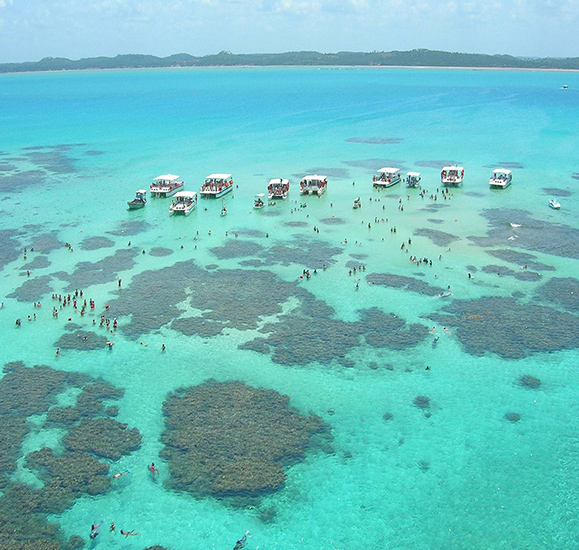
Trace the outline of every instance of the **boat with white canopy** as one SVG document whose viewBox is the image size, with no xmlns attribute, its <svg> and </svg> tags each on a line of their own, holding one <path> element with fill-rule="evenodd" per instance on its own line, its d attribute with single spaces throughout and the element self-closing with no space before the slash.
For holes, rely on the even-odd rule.
<svg viewBox="0 0 579 550">
<path fill-rule="evenodd" d="M 191 211 L 195 209 L 197 204 L 197 193 L 194 191 L 182 191 L 175 194 L 171 205 L 169 209 L 170 214 L 179 214 L 188 215 Z"/>
<path fill-rule="evenodd" d="M 448 186 L 458 186 L 462 184 L 464 175 L 464 168 L 460 166 L 444 166 L 441 172 L 441 184 Z"/>
<path fill-rule="evenodd" d="M 507 169 L 498 168 L 493 171 L 489 184 L 491 188 L 498 188 L 503 189 L 507 187 L 511 184 L 512 178 L 512 171 Z"/>
<path fill-rule="evenodd" d="M 156 177 L 151 184 L 150 187 L 151 196 L 160 197 L 166 197 L 174 195 L 175 193 L 184 189 L 184 183 L 180 178 L 180 176 L 172 174 L 165 174 Z"/>
<path fill-rule="evenodd" d="M 373 186 L 376 188 L 388 188 L 397 184 L 401 182 L 401 174 L 399 168 L 389 167 L 385 167 L 378 170 L 378 175 L 373 176 Z"/>
<path fill-rule="evenodd" d="M 133 210 L 143 208 L 147 202 L 146 197 L 147 190 L 137 190 L 135 197 L 133 200 L 127 202 L 129 210 Z"/>
<path fill-rule="evenodd" d="M 219 198 L 232 191 L 233 189 L 233 179 L 231 174 L 219 173 L 213 174 L 206 177 L 200 191 L 200 195 L 205 198 Z"/>
<path fill-rule="evenodd" d="M 276 178 L 269 181 L 268 190 L 268 200 L 277 199 L 286 199 L 289 191 L 289 179 Z"/>
<path fill-rule="evenodd" d="M 406 187 L 413 188 L 421 187 L 420 186 L 421 178 L 421 174 L 418 172 L 407 172 L 406 179 Z"/>
<path fill-rule="evenodd" d="M 265 206 L 265 202 L 264 199 L 265 195 L 264 193 L 260 193 L 255 195 L 254 202 L 254 209 L 261 209 Z"/>
<path fill-rule="evenodd" d="M 311 195 L 315 194 L 321 196 L 326 190 L 328 182 L 326 176 L 320 175 L 314 174 L 316 175 L 308 175 L 304 176 L 300 182 L 300 193 L 303 195 Z"/>
</svg>

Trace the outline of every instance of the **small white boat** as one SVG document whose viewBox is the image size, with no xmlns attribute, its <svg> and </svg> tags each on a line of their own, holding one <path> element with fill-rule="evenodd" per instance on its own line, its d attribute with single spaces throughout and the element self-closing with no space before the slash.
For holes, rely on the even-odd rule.
<svg viewBox="0 0 579 550">
<path fill-rule="evenodd" d="M 180 176 L 172 174 L 166 174 L 155 177 L 150 187 L 151 196 L 160 197 L 168 197 L 174 195 L 175 193 L 184 189 L 184 182 L 180 180 Z"/>
<path fill-rule="evenodd" d="M 169 209 L 169 214 L 179 214 L 188 215 L 191 211 L 195 209 L 197 204 L 197 193 L 193 191 L 182 191 L 178 192 L 174 195 L 172 203 Z"/>
<path fill-rule="evenodd" d="M 233 179 L 231 174 L 211 174 L 205 178 L 205 181 L 201 188 L 200 193 L 201 196 L 207 198 L 219 198 L 232 191 L 233 189 Z"/>
<path fill-rule="evenodd" d="M 401 182 L 401 174 L 399 168 L 389 167 L 385 167 L 378 170 L 378 176 L 373 176 L 373 186 L 377 188 L 388 188 Z"/>
<path fill-rule="evenodd" d="M 276 178 L 270 180 L 268 187 L 268 200 L 277 199 L 286 199 L 289 191 L 289 179 Z"/>
<path fill-rule="evenodd" d="M 222 208 L 220 214 L 223 217 L 227 215 L 228 213 L 228 211 L 224 203 L 222 206 Z"/>
<path fill-rule="evenodd" d="M 464 175 L 464 168 L 460 166 L 444 166 L 441 172 L 441 184 L 448 186 L 458 186 L 462 184 Z"/>
<path fill-rule="evenodd" d="M 254 202 L 254 209 L 262 209 L 265 205 L 265 201 L 263 200 L 265 196 L 264 192 L 259 194 L 255 195 Z"/>
<path fill-rule="evenodd" d="M 354 199 L 353 204 L 353 209 L 357 209 L 361 208 L 362 205 L 360 197 L 358 197 Z"/>
<path fill-rule="evenodd" d="M 557 210 L 561 208 L 561 204 L 555 199 L 550 199 L 549 202 L 549 206 L 552 208 Z"/>
<path fill-rule="evenodd" d="M 489 184 L 491 188 L 498 188 L 503 189 L 507 187 L 511 184 L 512 178 L 512 171 L 506 169 L 498 168 L 493 171 Z"/>
<path fill-rule="evenodd" d="M 147 202 L 146 197 L 146 190 L 137 190 L 135 198 L 132 200 L 127 202 L 129 210 L 133 210 L 143 208 Z"/>
<path fill-rule="evenodd" d="M 407 172 L 406 179 L 406 187 L 413 188 L 421 187 L 420 186 L 421 178 L 421 174 L 418 172 Z"/>
<path fill-rule="evenodd" d="M 327 185 L 327 177 L 325 176 L 319 175 L 308 175 L 304 176 L 300 182 L 300 193 L 303 195 L 310 195 L 315 194 L 320 196 L 326 191 Z"/>
<path fill-rule="evenodd" d="M 564 85 L 563 84 L 562 89 L 567 90 L 568 89 L 568 85 Z"/>
</svg>

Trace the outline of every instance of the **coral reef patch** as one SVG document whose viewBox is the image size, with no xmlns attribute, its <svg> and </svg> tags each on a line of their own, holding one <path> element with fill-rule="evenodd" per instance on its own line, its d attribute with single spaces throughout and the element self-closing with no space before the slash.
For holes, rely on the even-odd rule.
<svg viewBox="0 0 579 550">
<path fill-rule="evenodd" d="M 287 475 L 284 468 L 302 459 L 311 442 L 313 434 L 324 432 L 329 435 L 329 427 L 316 415 L 304 416 L 289 405 L 289 397 L 269 389 L 255 388 L 238 381 L 221 383 L 209 380 L 200 385 L 179 390 L 169 395 L 163 406 L 165 429 L 162 435 L 164 446 L 161 456 L 168 461 L 170 476 L 166 483 L 170 489 L 188 492 L 196 496 L 235 497 L 255 497 L 282 488 Z"/>
</svg>

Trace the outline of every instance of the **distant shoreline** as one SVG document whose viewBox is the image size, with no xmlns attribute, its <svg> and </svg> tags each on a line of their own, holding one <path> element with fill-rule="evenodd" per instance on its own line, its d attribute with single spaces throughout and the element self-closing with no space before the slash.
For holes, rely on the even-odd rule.
<svg viewBox="0 0 579 550">
<path fill-rule="evenodd" d="M 0 75 L 35 74 L 47 74 L 112 71 L 134 71 L 157 70 L 194 70 L 217 69 L 322 69 L 342 70 L 349 69 L 355 70 L 362 69 L 383 70 L 398 69 L 421 70 L 457 70 L 480 71 L 498 71 L 507 72 L 511 71 L 528 72 L 578 73 L 579 69 L 549 68 L 505 67 L 456 66 L 420 66 L 398 65 L 371 66 L 367 65 L 243 65 L 234 65 L 180 66 L 153 67 L 118 67 L 102 68 L 94 67 L 78 69 L 45 69 L 21 71 L 0 71 Z"/>
<path fill-rule="evenodd" d="M 117 55 L 116 57 L 97 57 L 72 60 L 65 58 L 45 58 L 36 62 L 0 63 L 0 74 L 89 70 L 179 68 L 275 68 L 306 67 L 346 69 L 372 68 L 381 69 L 385 68 L 479 70 L 517 70 L 575 72 L 579 71 L 579 57 L 571 58 L 520 58 L 508 55 L 493 55 L 421 50 L 407 51 L 377 52 L 341 52 L 335 53 L 303 52 L 289 52 L 277 54 L 235 54 L 224 51 L 217 54 L 198 57 L 182 53 L 160 58 L 152 55 L 132 54 Z"/>
</svg>

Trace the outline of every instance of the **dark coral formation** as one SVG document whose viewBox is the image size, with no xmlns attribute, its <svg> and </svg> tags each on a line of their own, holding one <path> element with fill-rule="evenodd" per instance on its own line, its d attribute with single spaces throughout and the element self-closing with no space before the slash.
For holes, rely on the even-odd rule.
<svg viewBox="0 0 579 550">
<path fill-rule="evenodd" d="M 83 350 L 89 350 L 102 349 L 106 345 L 107 339 L 106 337 L 98 335 L 94 332 L 81 330 L 75 330 L 77 331 L 64 333 L 55 344 L 55 347 L 58 347 L 64 350 L 66 349 Z"/>
<path fill-rule="evenodd" d="M 108 420 L 111 425 L 104 426 L 92 415 L 101 415 L 104 399 L 118 399 L 123 392 L 103 380 L 92 380 L 88 375 L 58 371 L 45 366 L 26 367 L 20 361 L 5 365 L 5 375 L 0 380 L 0 486 L 3 490 L 0 500 L 0 548 L 8 550 L 72 550 L 84 547 L 84 541 L 77 534 L 66 541 L 57 526 L 47 522 L 46 514 L 59 514 L 71 506 L 75 500 L 85 494 L 96 495 L 104 493 L 109 489 L 110 481 L 107 476 L 109 465 L 98 460 L 91 451 L 114 447 L 115 451 L 106 453 L 116 459 L 119 451 L 127 454 L 132 448 L 116 432 L 127 432 L 124 425 Z M 69 450 L 55 454 L 49 447 L 27 454 L 24 466 L 34 471 L 43 483 L 41 489 L 15 483 L 9 477 L 15 469 L 22 443 L 34 424 L 27 422 L 30 416 L 39 416 L 47 412 L 47 421 L 39 429 L 49 428 L 56 424 L 70 430 L 65 439 L 72 433 L 72 441 L 82 441 L 84 422 L 92 422 L 89 428 L 93 448 Z M 72 389 L 81 389 L 75 407 L 55 407 L 59 394 Z M 133 443 L 137 438 L 132 434 Z"/>
<path fill-rule="evenodd" d="M 443 247 L 447 247 L 454 242 L 460 240 L 460 237 L 453 235 L 449 233 L 429 228 L 419 228 L 414 231 L 414 236 L 423 236 L 429 238 L 435 245 Z"/>
<path fill-rule="evenodd" d="M 227 240 L 224 245 L 212 248 L 211 251 L 219 260 L 244 257 L 256 255 L 262 251 L 263 247 L 255 242 L 238 239 Z"/>
<path fill-rule="evenodd" d="M 566 189 L 556 188 L 551 187 L 547 187 L 545 188 L 541 188 L 541 190 L 545 195 L 559 197 L 568 197 L 572 196 L 572 192 Z"/>
<path fill-rule="evenodd" d="M 555 277 L 540 287 L 537 291 L 537 297 L 546 303 L 555 304 L 568 311 L 576 313 L 579 312 L 579 280 L 571 277 L 565 278 L 557 278 Z"/>
<path fill-rule="evenodd" d="M 133 236 L 146 231 L 152 226 L 148 222 L 144 221 L 123 221 L 116 230 L 106 232 L 109 234 L 117 236 Z"/>
<path fill-rule="evenodd" d="M 328 428 L 317 415 L 304 416 L 289 406 L 289 397 L 267 389 L 257 389 L 238 381 L 223 383 L 210 380 L 202 384 L 170 394 L 163 406 L 166 428 L 161 437 L 165 447 L 161 454 L 168 462 L 171 476 L 167 484 L 172 488 L 201 496 L 256 496 L 281 488 L 286 478 L 285 467 L 301 459 L 309 446 L 312 435 Z"/>
<path fill-rule="evenodd" d="M 67 291 L 71 291 L 80 288 L 87 288 L 93 285 L 106 283 L 117 280 L 119 272 L 130 269 L 135 265 L 135 258 L 140 252 L 134 248 L 118 250 L 112 255 L 95 262 L 79 262 L 72 274 L 61 272 L 56 274 L 60 279 L 70 282 Z"/>
<path fill-rule="evenodd" d="M 510 249 L 498 249 L 496 250 L 486 250 L 487 254 L 491 255 L 504 261 L 510 263 L 517 265 L 520 267 L 525 266 L 529 269 L 537 271 L 554 271 L 555 267 L 535 261 L 537 257 L 531 254 L 517 251 Z"/>
<path fill-rule="evenodd" d="M 122 424 L 109 418 L 99 418 L 95 419 L 84 419 L 78 424 L 72 427 L 63 439 L 64 445 L 73 452 L 89 453 L 98 457 L 114 460 L 120 459 L 122 455 L 128 454 L 140 447 L 141 436 L 137 428 L 127 429 L 127 424 Z"/>
<path fill-rule="evenodd" d="M 110 486 L 110 480 L 107 476 L 109 470 L 109 466 L 86 453 L 80 452 L 72 452 L 59 456 L 55 456 L 52 449 L 46 447 L 27 455 L 26 461 L 27 467 L 37 471 L 45 484 L 42 488 L 34 491 L 38 504 L 36 508 L 40 512 L 48 514 L 56 514 L 61 513 L 70 507 L 76 498 L 83 494 L 96 495 L 106 493 Z"/>
<path fill-rule="evenodd" d="M 116 244 L 112 240 L 106 237 L 98 236 L 88 237 L 81 241 L 80 246 L 82 250 L 90 251 L 113 247 Z"/>
<path fill-rule="evenodd" d="M 444 288 L 432 286 L 427 283 L 414 278 L 387 273 L 371 273 L 366 276 L 366 280 L 371 284 L 379 285 L 394 288 L 399 288 L 413 292 L 430 296 L 436 296 L 444 293 Z"/>
<path fill-rule="evenodd" d="M 50 284 L 52 280 L 52 277 L 48 275 L 44 275 L 44 276 L 29 278 L 18 288 L 11 293 L 7 295 L 7 297 L 16 299 L 21 302 L 36 302 L 44 298 L 44 297 L 52 292 L 52 288 Z"/>
<path fill-rule="evenodd" d="M 267 335 L 240 345 L 240 349 L 248 349 L 265 354 L 272 353 L 272 361 L 287 365 L 305 365 L 312 362 L 328 364 L 335 360 L 344 366 L 351 367 L 356 364 L 345 356 L 365 341 L 369 346 L 398 350 L 411 348 L 424 340 L 428 332 L 425 326 L 419 324 L 407 326 L 405 321 L 393 314 L 385 314 L 376 308 L 360 311 L 360 322 L 346 322 L 333 318 L 334 310 L 322 302 L 310 299 L 305 295 L 301 306 L 288 314 L 280 316 L 278 322 L 265 325 L 261 331 Z"/>
<path fill-rule="evenodd" d="M 494 265 L 496 264 L 490 264 L 492 265 L 483 266 L 482 271 L 486 273 L 495 274 L 499 276 L 506 276 L 513 277 L 519 280 L 526 281 L 536 281 L 541 279 L 541 275 L 536 272 L 526 270 L 520 270 L 516 271 L 504 266 Z"/>
<path fill-rule="evenodd" d="M 529 389 L 538 389 L 542 384 L 540 379 L 536 377 L 529 375 L 524 375 L 518 380 L 518 384 L 523 387 Z"/>
<path fill-rule="evenodd" d="M 539 252 L 564 257 L 579 258 L 579 229 L 562 224 L 551 223 L 534 218 L 529 212 L 521 210 L 495 209 L 489 209 L 482 212 L 492 226 L 485 237 L 468 237 L 471 241 L 480 246 L 487 247 L 505 243 L 513 234 L 517 234 L 516 247 Z M 511 227 L 510 223 L 515 223 L 521 226 L 516 228 Z"/>
<path fill-rule="evenodd" d="M 173 253 L 173 250 L 163 247 L 154 247 L 149 251 L 149 255 L 153 256 L 154 257 L 162 257 L 170 255 Z"/>
<path fill-rule="evenodd" d="M 454 333 L 469 354 L 482 355 L 489 351 L 505 358 L 518 359 L 537 352 L 549 352 L 567 349 L 573 349 L 579 346 L 579 318 L 569 313 L 561 312 L 553 308 L 531 304 L 521 305 L 514 298 L 500 297 L 485 297 L 475 300 L 457 300 L 441 309 L 448 314 L 434 314 L 428 317 L 444 325 L 459 327 Z"/>
<path fill-rule="evenodd" d="M 510 422 L 513 423 L 519 422 L 521 417 L 519 413 L 513 412 L 507 412 L 509 413 L 505 413 L 504 418 L 505 420 Z"/>
<path fill-rule="evenodd" d="M 416 407 L 421 409 L 426 410 L 430 409 L 430 400 L 429 396 L 425 396 L 419 395 L 414 399 L 413 403 Z"/>
<path fill-rule="evenodd" d="M 20 243 L 14 236 L 14 230 L 0 230 L 0 268 L 1 268 L 15 260 L 19 257 L 22 248 Z"/>
<path fill-rule="evenodd" d="M 33 260 L 28 263 L 24 265 L 22 269 L 26 270 L 43 269 L 49 267 L 51 263 L 47 256 L 43 255 L 37 255 Z"/>
</svg>

